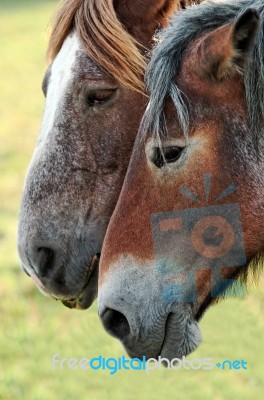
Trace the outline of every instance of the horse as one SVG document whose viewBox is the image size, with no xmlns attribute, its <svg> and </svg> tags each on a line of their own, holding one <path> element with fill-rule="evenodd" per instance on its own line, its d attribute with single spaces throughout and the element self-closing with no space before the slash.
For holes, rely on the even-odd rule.
<svg viewBox="0 0 264 400">
<path fill-rule="evenodd" d="M 83 0 L 65 0 L 54 17 L 48 49 L 49 66 L 44 77 L 42 87 L 46 100 L 42 124 L 36 147 L 27 175 L 21 202 L 18 233 L 18 251 L 24 271 L 30 275 L 40 290 L 45 294 L 61 300 L 70 308 L 87 309 L 97 295 L 98 260 L 107 226 L 119 195 L 128 164 L 137 130 L 147 102 L 143 78 L 147 60 L 147 49 L 153 45 L 152 38 L 157 28 L 165 26 L 168 18 L 173 12 L 188 5 L 189 1 L 167 0 L 143 1 Z"/>
<path fill-rule="evenodd" d="M 228 296 L 242 296 L 245 292 L 247 279 L 260 270 L 264 247 L 263 215 L 264 207 L 264 26 L 264 6 L 262 0 L 229 0 L 224 2 L 206 2 L 176 14 L 169 27 L 165 28 L 158 37 L 145 77 L 150 99 L 134 147 L 127 173 L 116 208 L 110 221 L 104 243 L 99 266 L 99 315 L 107 332 L 120 340 L 131 357 L 163 358 L 183 357 L 194 351 L 202 341 L 198 322 L 210 305 Z"/>
</svg>

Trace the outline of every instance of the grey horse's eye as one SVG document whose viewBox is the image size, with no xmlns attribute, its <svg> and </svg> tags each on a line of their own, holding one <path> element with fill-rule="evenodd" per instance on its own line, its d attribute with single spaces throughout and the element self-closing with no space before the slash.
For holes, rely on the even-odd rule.
<svg viewBox="0 0 264 400">
<path fill-rule="evenodd" d="M 93 107 L 100 106 L 105 104 L 112 99 L 112 98 L 116 91 L 116 89 L 106 89 L 108 90 L 104 90 L 88 91 L 90 92 L 86 93 L 85 98 L 86 105 L 89 107 Z"/>
<path fill-rule="evenodd" d="M 172 146 L 167 146 L 169 147 L 165 147 L 159 148 L 161 147 L 155 147 L 152 149 L 151 160 L 157 168 L 161 168 L 166 164 L 170 164 L 175 162 L 179 160 L 184 149 L 184 147 Z"/>
</svg>

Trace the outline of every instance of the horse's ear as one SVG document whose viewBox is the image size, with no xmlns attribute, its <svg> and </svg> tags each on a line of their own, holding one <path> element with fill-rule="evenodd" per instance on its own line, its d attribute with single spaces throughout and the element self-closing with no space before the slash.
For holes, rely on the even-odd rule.
<svg viewBox="0 0 264 400">
<path fill-rule="evenodd" d="M 132 36 L 140 43 L 148 47 L 157 28 L 166 26 L 168 24 L 168 20 L 174 12 L 194 3 L 200 2 L 200 0 L 125 0 L 114 0 L 114 6 L 120 20 Z"/>
<path fill-rule="evenodd" d="M 251 53 L 255 43 L 259 27 L 259 14 L 256 9 L 249 8 L 239 17 L 235 21 L 225 25 L 208 34 L 202 41 L 199 46 L 198 55 L 199 53 L 201 71 L 214 80 L 220 81 L 231 75 L 236 71 L 243 71 L 246 62 Z"/>
</svg>

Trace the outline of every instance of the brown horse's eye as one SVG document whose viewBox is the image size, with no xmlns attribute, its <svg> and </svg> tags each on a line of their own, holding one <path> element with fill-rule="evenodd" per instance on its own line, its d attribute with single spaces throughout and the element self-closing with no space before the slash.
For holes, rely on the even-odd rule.
<svg viewBox="0 0 264 400">
<path fill-rule="evenodd" d="M 115 89 L 110 89 L 112 90 L 104 90 L 90 91 L 86 96 L 86 104 L 90 107 L 94 107 L 103 105 L 108 102 L 116 91 Z"/>
<path fill-rule="evenodd" d="M 155 165 L 157 168 L 161 168 L 166 164 L 170 164 L 175 162 L 178 161 L 181 156 L 182 152 L 184 149 L 184 147 L 172 146 L 167 146 L 169 147 L 158 148 L 160 147 L 155 147 L 152 152 L 152 155 L 151 160 Z"/>
</svg>

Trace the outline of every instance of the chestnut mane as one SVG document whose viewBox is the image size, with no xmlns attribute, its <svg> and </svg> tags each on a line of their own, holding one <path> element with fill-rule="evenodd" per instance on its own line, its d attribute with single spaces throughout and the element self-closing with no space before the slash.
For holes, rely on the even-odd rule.
<svg viewBox="0 0 264 400">
<path fill-rule="evenodd" d="M 143 55 L 140 50 L 140 45 L 125 29 L 117 17 L 113 4 L 115 0 L 65 0 L 53 18 L 50 39 L 47 53 L 49 62 L 52 62 L 62 47 L 64 41 L 71 31 L 75 30 L 83 45 L 87 55 L 109 73 L 122 85 L 135 91 L 143 92 L 144 88 L 143 76 L 146 68 L 146 62 Z"/>
</svg>

